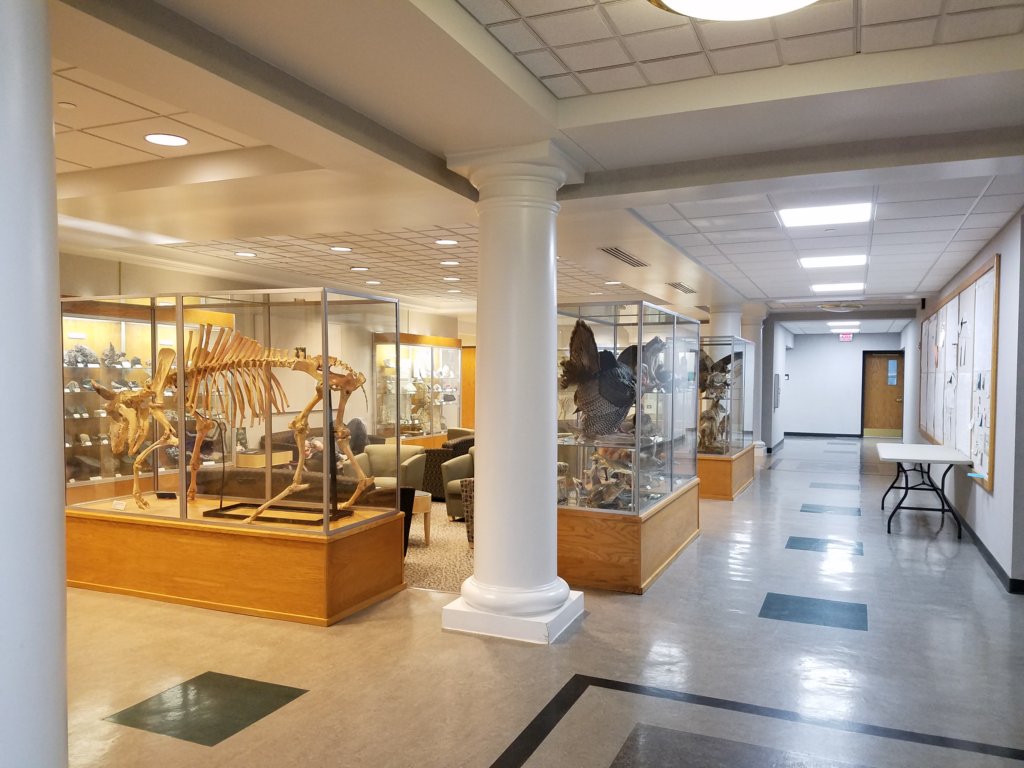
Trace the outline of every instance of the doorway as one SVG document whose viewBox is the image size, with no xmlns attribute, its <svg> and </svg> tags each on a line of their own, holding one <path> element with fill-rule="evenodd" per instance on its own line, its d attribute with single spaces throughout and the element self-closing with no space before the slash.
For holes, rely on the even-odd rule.
<svg viewBox="0 0 1024 768">
<path fill-rule="evenodd" d="M 862 437 L 902 437 L 904 389 L 904 351 L 892 351 L 888 352 L 863 352 L 862 420 Z"/>
</svg>

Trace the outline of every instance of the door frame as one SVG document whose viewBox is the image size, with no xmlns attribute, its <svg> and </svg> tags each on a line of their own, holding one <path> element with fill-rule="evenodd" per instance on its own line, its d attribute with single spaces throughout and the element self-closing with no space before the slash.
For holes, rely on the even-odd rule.
<svg viewBox="0 0 1024 768">
<path fill-rule="evenodd" d="M 905 418 L 906 390 L 907 375 L 905 353 L 904 349 L 897 350 L 862 350 L 862 360 L 861 371 L 862 375 L 861 388 L 860 419 L 860 437 L 864 438 L 864 413 L 866 398 L 866 364 L 868 355 L 880 355 L 897 356 L 903 359 L 903 391 L 901 395 L 905 400 L 900 404 L 904 406 L 904 420 Z"/>
</svg>

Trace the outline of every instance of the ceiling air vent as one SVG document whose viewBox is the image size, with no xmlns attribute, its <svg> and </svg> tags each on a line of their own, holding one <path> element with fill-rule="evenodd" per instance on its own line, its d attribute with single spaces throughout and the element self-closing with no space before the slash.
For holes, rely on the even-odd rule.
<svg viewBox="0 0 1024 768">
<path fill-rule="evenodd" d="M 669 286 L 685 294 L 695 294 L 696 290 L 691 287 L 684 284 L 680 282 L 673 282 L 668 284 Z"/>
<path fill-rule="evenodd" d="M 819 309 L 830 312 L 841 313 L 849 312 L 862 309 L 863 305 L 859 303 L 851 302 L 834 302 L 832 303 L 826 303 L 818 304 Z"/>
<path fill-rule="evenodd" d="M 617 247 L 603 247 L 600 250 L 632 267 L 646 267 L 650 265 Z"/>
</svg>

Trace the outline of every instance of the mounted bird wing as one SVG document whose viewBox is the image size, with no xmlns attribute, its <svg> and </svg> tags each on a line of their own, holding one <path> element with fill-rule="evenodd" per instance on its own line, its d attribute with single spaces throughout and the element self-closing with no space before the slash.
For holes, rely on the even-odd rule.
<svg viewBox="0 0 1024 768">
<path fill-rule="evenodd" d="M 610 403 L 618 407 L 627 407 L 635 403 L 636 391 L 636 376 L 631 369 L 617 361 L 612 353 L 607 351 L 602 351 L 599 355 L 601 369 L 598 375 L 598 389 L 601 396 Z"/>
<path fill-rule="evenodd" d="M 581 320 L 577 320 L 570 338 L 569 358 L 561 362 L 562 372 L 559 381 L 560 386 L 564 389 L 591 379 L 599 373 L 600 367 L 598 351 L 594 334 L 587 324 Z"/>
</svg>

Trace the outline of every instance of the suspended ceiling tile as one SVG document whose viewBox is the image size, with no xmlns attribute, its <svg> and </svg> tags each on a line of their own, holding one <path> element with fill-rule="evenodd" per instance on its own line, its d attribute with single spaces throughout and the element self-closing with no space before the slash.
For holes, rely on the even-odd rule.
<svg viewBox="0 0 1024 768">
<path fill-rule="evenodd" d="M 459 3 L 481 23 L 486 25 L 515 18 L 515 11 L 503 0 L 459 0 Z"/>
<path fill-rule="evenodd" d="M 803 36 L 853 27 L 855 23 L 853 0 L 835 0 L 831 2 L 822 2 L 818 1 L 808 7 L 776 17 L 774 22 L 780 36 L 785 37 Z"/>
<path fill-rule="evenodd" d="M 979 241 L 986 242 L 996 235 L 1000 231 L 1001 227 L 989 227 L 985 228 L 961 229 L 953 238 L 953 242 L 972 241 Z"/>
<path fill-rule="evenodd" d="M 55 137 L 56 156 L 64 160 L 91 168 L 100 168 L 148 161 L 158 159 L 159 155 L 141 151 L 109 141 L 99 137 L 76 131 L 58 134 Z"/>
<path fill-rule="evenodd" d="M 718 245 L 720 251 L 728 255 L 759 252 L 764 253 L 785 251 L 795 255 L 795 251 L 791 243 L 788 240 L 783 239 L 773 242 L 770 241 L 726 243 L 722 243 Z"/>
<path fill-rule="evenodd" d="M 684 220 L 678 219 L 676 220 L 659 222 L 654 225 L 663 235 L 681 235 L 694 233 L 696 230 L 690 223 Z"/>
<path fill-rule="evenodd" d="M 776 229 L 760 229 L 756 230 L 744 230 L 709 232 L 705 236 L 714 244 L 727 244 L 749 242 L 755 242 L 762 243 L 773 240 L 785 240 L 785 233 Z"/>
<path fill-rule="evenodd" d="M 717 49 L 741 46 L 773 40 L 776 36 L 769 18 L 749 21 L 705 22 L 699 23 L 699 31 L 708 49 Z"/>
<path fill-rule="evenodd" d="M 687 255 L 697 258 L 713 257 L 721 257 L 722 255 L 716 246 L 710 245 L 692 245 L 686 247 L 686 251 Z"/>
<path fill-rule="evenodd" d="M 754 212 L 772 211 L 772 206 L 766 195 L 753 195 L 740 197 L 715 199 L 689 202 L 677 202 L 672 204 L 683 216 L 688 218 L 721 216 Z"/>
<path fill-rule="evenodd" d="M 553 47 L 568 45 L 612 37 L 613 33 L 596 7 L 592 7 L 532 18 L 529 23 L 547 45 Z M 544 0 L 537 0 L 538 4 Z"/>
<path fill-rule="evenodd" d="M 757 44 L 708 52 L 709 57 L 716 73 L 723 74 L 776 67 L 782 65 L 775 42 Z"/>
<path fill-rule="evenodd" d="M 867 248 L 869 241 L 868 235 L 833 236 L 827 237 L 793 239 L 793 245 L 799 251 L 804 251 L 830 249 L 842 249 L 848 251 L 855 249 L 863 250 Z"/>
<path fill-rule="evenodd" d="M 898 256 L 908 258 L 926 258 L 930 256 L 936 256 L 943 251 L 943 244 L 913 244 L 909 245 L 884 245 L 872 246 L 869 252 L 869 256 Z"/>
<path fill-rule="evenodd" d="M 681 81 L 705 77 L 712 75 L 713 71 L 705 54 L 701 53 L 693 55 L 650 62 L 641 62 L 640 66 L 649 81 L 655 84 Z"/>
<path fill-rule="evenodd" d="M 592 5 L 594 0 L 507 0 L 522 16 L 530 16 L 555 12 Z"/>
<path fill-rule="evenodd" d="M 925 17 L 938 15 L 942 9 L 942 0 L 870 0 L 862 0 L 861 23 L 866 24 L 877 24 L 886 22 Z"/>
<path fill-rule="evenodd" d="M 994 228 L 999 229 L 1006 224 L 1009 217 L 1004 213 L 981 213 L 975 212 L 968 216 L 965 221 L 963 227 L 968 229 L 985 228 Z"/>
<path fill-rule="evenodd" d="M 81 170 L 86 170 L 88 166 L 86 166 L 56 158 L 55 162 L 56 166 L 56 173 L 63 173 Z"/>
<path fill-rule="evenodd" d="M 1019 0 L 947 0 L 946 12 L 950 13 L 1002 6 L 1015 6 L 1024 4 Z"/>
<path fill-rule="evenodd" d="M 850 56 L 856 54 L 856 32 L 853 28 L 835 32 L 818 34 L 797 38 L 785 39 L 781 41 L 782 56 L 785 63 L 792 64 Z"/>
<path fill-rule="evenodd" d="M 73 130 L 70 126 L 61 125 L 60 123 L 54 122 L 54 133 L 61 133 Z"/>
<path fill-rule="evenodd" d="M 542 82 L 557 98 L 569 98 L 586 94 L 588 92 L 573 75 L 566 75 L 543 78 Z"/>
<path fill-rule="evenodd" d="M 80 68 L 75 68 L 60 72 L 60 76 L 108 95 L 158 114 L 171 114 L 182 111 L 181 109 L 142 93 L 125 87 L 118 83 L 106 79 Z"/>
<path fill-rule="evenodd" d="M 78 129 L 152 117 L 153 112 L 57 75 L 52 78 L 53 86 L 54 114 L 58 116 L 61 123 Z M 74 109 L 66 109 L 55 106 L 62 102 L 76 105 Z"/>
<path fill-rule="evenodd" d="M 1008 7 L 960 14 L 950 14 L 946 16 L 942 32 L 942 42 L 949 43 L 1019 33 L 1024 25 L 1024 7 Z"/>
<path fill-rule="evenodd" d="M 541 78 L 552 75 L 567 72 L 566 68 L 563 63 L 559 60 L 548 50 L 543 50 L 520 54 L 518 58 L 536 77 Z"/>
<path fill-rule="evenodd" d="M 515 53 L 542 48 L 543 43 L 523 20 L 516 20 L 504 23 L 492 25 L 487 29 L 510 51 Z"/>
<path fill-rule="evenodd" d="M 163 157 L 176 157 L 237 149 L 238 145 L 179 122 L 167 117 L 154 117 L 144 120 L 128 122 L 89 129 L 87 133 L 112 141 Z M 150 144 L 144 137 L 153 133 L 161 133 L 177 135 L 188 139 L 190 144 L 180 147 L 169 147 Z"/>
<path fill-rule="evenodd" d="M 730 260 L 742 264 L 752 264 L 757 263 L 761 264 L 796 263 L 797 256 L 792 250 L 786 250 L 782 251 L 758 251 L 747 253 L 729 253 Z"/>
<path fill-rule="evenodd" d="M 861 30 L 861 52 L 870 53 L 929 46 L 934 43 L 938 21 L 937 17 L 920 20 L 872 26 L 863 26 Z"/>
<path fill-rule="evenodd" d="M 871 233 L 872 222 L 861 222 L 857 223 L 806 226 L 786 228 L 787 235 L 795 241 L 801 240 L 828 237 L 845 237 L 859 235 L 866 236 Z"/>
<path fill-rule="evenodd" d="M 617 2 L 605 2 L 603 8 L 620 34 L 626 35 L 658 29 L 688 25 L 689 21 L 686 17 L 658 9 L 645 0 L 621 0 Z"/>
<path fill-rule="evenodd" d="M 1024 195 L 985 195 L 978 203 L 973 210 L 974 213 L 1013 213 L 1021 209 L 1024 204 Z"/>
<path fill-rule="evenodd" d="M 190 113 L 179 113 L 171 115 L 174 120 L 189 126 L 200 129 L 206 133 L 245 147 L 262 146 L 263 142 L 201 116 Z"/>
<path fill-rule="evenodd" d="M 986 195 L 1024 194 L 1024 175 L 1019 175 L 1015 176 L 997 176 L 986 192 Z"/>
<path fill-rule="evenodd" d="M 769 229 L 778 229 L 779 221 L 773 212 L 764 212 L 706 217 L 693 217 L 689 218 L 690 223 L 703 232 L 756 229 L 760 230 Z"/>
<path fill-rule="evenodd" d="M 678 219 L 680 214 L 671 206 L 667 204 L 644 206 L 631 209 L 635 213 L 643 219 L 649 222 L 665 221 Z"/>
<path fill-rule="evenodd" d="M 649 60 L 666 58 L 699 52 L 703 49 L 691 26 L 686 26 L 659 30 L 633 35 L 623 38 L 626 45 L 632 55 L 638 60 Z"/>
<path fill-rule="evenodd" d="M 709 240 L 701 234 L 689 234 L 683 235 L 673 236 L 669 238 L 675 244 L 684 248 L 692 246 L 705 246 L 710 244 Z"/>
<path fill-rule="evenodd" d="M 950 235 L 963 221 L 963 215 L 951 215 L 949 216 L 923 217 L 900 219 L 875 220 L 873 227 L 874 234 L 878 234 L 904 232 L 937 231 L 948 231 Z"/>
<path fill-rule="evenodd" d="M 630 63 L 631 59 L 617 39 L 605 40 L 558 48 L 557 53 L 560 59 L 566 63 L 570 70 L 578 72 L 614 67 Z"/>
<path fill-rule="evenodd" d="M 936 231 L 928 231 L 901 233 L 874 234 L 871 241 L 873 246 L 898 245 L 920 243 L 944 243 L 950 240 L 953 233 L 947 230 L 940 230 Z"/>
<path fill-rule="evenodd" d="M 940 216 L 960 214 L 967 214 L 976 198 L 952 198 L 930 201 L 912 201 L 881 204 L 876 207 L 875 219 L 891 219 Z"/>
<path fill-rule="evenodd" d="M 633 65 L 578 73 L 578 77 L 591 92 L 598 93 L 640 87 L 647 84 L 639 70 Z"/>
<path fill-rule="evenodd" d="M 815 189 L 772 192 L 769 197 L 777 209 L 796 208 L 871 202 L 874 191 L 873 187 L 852 187 L 850 188 Z"/>
<path fill-rule="evenodd" d="M 983 193 L 991 180 L 991 177 L 975 177 L 977 178 L 954 179 L 939 181 L 921 182 L 880 185 L 876 199 L 878 203 L 930 200 L 948 198 L 975 197 Z"/>
</svg>

